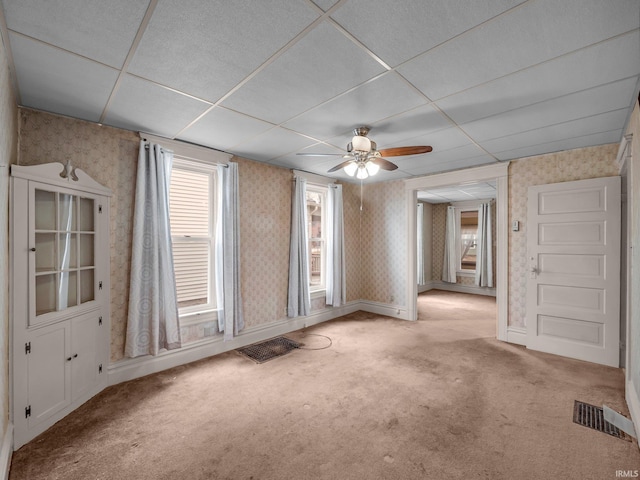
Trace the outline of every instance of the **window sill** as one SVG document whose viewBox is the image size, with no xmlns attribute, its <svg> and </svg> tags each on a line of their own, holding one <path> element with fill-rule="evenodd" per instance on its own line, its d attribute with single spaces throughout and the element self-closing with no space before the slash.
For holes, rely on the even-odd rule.
<svg viewBox="0 0 640 480">
<path fill-rule="evenodd" d="M 179 316 L 181 326 L 186 326 L 208 322 L 217 321 L 218 317 L 218 313 L 216 309 L 211 311 L 207 311 L 199 313 L 188 313 L 180 315 Z"/>
<path fill-rule="evenodd" d="M 310 298 L 313 299 L 319 298 L 322 297 L 326 297 L 326 289 L 322 289 L 320 290 L 314 290 L 310 292 Z"/>
<path fill-rule="evenodd" d="M 476 272 L 474 271 L 476 270 L 458 270 L 456 273 L 457 276 L 464 277 L 475 277 Z"/>
</svg>

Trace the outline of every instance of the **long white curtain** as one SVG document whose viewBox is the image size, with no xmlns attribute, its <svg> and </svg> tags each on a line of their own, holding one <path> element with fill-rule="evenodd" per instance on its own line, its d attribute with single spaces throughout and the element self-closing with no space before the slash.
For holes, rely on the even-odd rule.
<svg viewBox="0 0 640 480">
<path fill-rule="evenodd" d="M 294 191 L 292 201 L 291 226 L 288 297 L 287 313 L 289 317 L 305 316 L 310 313 L 309 269 L 308 246 L 308 235 L 306 195 L 306 180 L 297 176 L 294 181 Z"/>
<path fill-rule="evenodd" d="M 417 285 L 424 285 L 426 282 L 425 274 L 424 239 L 424 205 L 422 202 L 418 202 L 417 207 Z"/>
<path fill-rule="evenodd" d="M 479 206 L 478 211 L 477 255 L 476 260 L 475 284 L 478 286 L 489 287 L 493 287 L 493 280 L 492 227 L 491 203 L 484 203 Z"/>
<path fill-rule="evenodd" d="M 457 260 L 456 251 L 456 222 L 455 207 L 448 205 L 447 210 L 446 222 L 445 243 L 442 279 L 443 281 L 451 283 L 456 283 Z"/>
<path fill-rule="evenodd" d="M 240 265 L 239 192 L 238 163 L 230 162 L 226 165 L 218 165 L 217 169 L 218 177 L 219 198 L 216 221 L 216 245 L 215 252 L 216 260 L 215 264 L 217 301 L 218 309 L 218 326 L 220 331 L 225 333 L 223 337 L 225 341 L 230 340 L 244 328 L 244 323 L 241 290 Z"/>
<path fill-rule="evenodd" d="M 135 201 L 130 290 L 125 354 L 130 357 L 150 354 L 156 356 L 163 347 L 168 350 L 181 347 L 181 341 L 173 261 L 169 213 L 169 188 L 173 154 L 159 145 L 140 141 Z"/>
<path fill-rule="evenodd" d="M 346 276 L 345 253 L 344 230 L 343 202 L 342 185 L 333 184 L 329 185 L 327 199 L 328 214 L 327 223 L 327 270 L 326 293 L 326 305 L 330 305 L 336 307 L 346 303 Z"/>
</svg>

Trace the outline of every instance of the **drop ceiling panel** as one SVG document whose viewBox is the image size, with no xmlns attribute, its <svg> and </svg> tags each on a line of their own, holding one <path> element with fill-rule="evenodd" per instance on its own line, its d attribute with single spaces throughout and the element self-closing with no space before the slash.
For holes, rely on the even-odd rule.
<svg viewBox="0 0 640 480">
<path fill-rule="evenodd" d="M 209 105 L 189 97 L 177 93 L 132 76 L 125 76 L 122 81 L 113 99 L 105 119 L 104 123 L 118 127 L 136 131 L 145 131 L 172 138 L 192 120 L 205 111 Z"/>
<path fill-rule="evenodd" d="M 248 140 L 272 128 L 275 125 L 220 107 L 215 107 L 196 122 L 181 133 L 178 139 L 222 150 L 228 150 L 244 141 Z"/>
<path fill-rule="evenodd" d="M 517 71 L 555 57 L 638 28 L 640 2 L 633 0 L 623 0 L 612 2 L 603 2 L 599 0 L 541 0 L 530 2 L 474 30 L 451 41 L 400 67 L 398 71 L 426 94 L 430 99 L 435 100 Z"/>
<path fill-rule="evenodd" d="M 412 176 L 417 176 L 428 175 L 445 172 L 475 167 L 495 163 L 495 160 L 488 156 L 484 155 L 484 156 L 460 159 L 443 162 L 436 162 L 423 165 L 418 168 L 403 169 Z"/>
<path fill-rule="evenodd" d="M 116 70 L 34 40 L 15 34 L 10 34 L 10 42 L 16 67 L 16 73 L 20 88 L 22 105 L 92 121 L 98 121 L 116 81 L 118 74 Z"/>
<path fill-rule="evenodd" d="M 416 138 L 425 137 L 429 140 L 429 135 L 437 131 L 446 129 L 452 126 L 451 121 L 432 106 L 430 105 L 422 105 L 422 106 L 376 123 L 371 126 L 370 137 L 376 142 L 379 148 L 386 148 L 394 146 L 417 145 L 412 140 Z M 346 142 L 350 141 L 350 136 L 345 138 Z"/>
<path fill-rule="evenodd" d="M 460 0 L 439 1 L 435 0 L 405 0 L 401 2 L 386 1 L 374 2 L 367 0 L 351 0 L 335 11 L 331 17 L 348 30 L 360 41 L 391 66 L 395 66 L 505 11 L 524 0 L 478 0 L 471 2 Z"/>
<path fill-rule="evenodd" d="M 591 146 L 602 145 L 619 142 L 622 136 L 623 130 L 616 130 L 608 132 L 604 132 L 572 138 L 567 138 L 553 142 L 524 147 L 498 153 L 496 156 L 502 160 L 508 160 L 522 158 L 556 152 L 569 150 Z"/>
<path fill-rule="evenodd" d="M 578 137 L 597 134 L 610 131 L 612 125 L 622 125 L 626 121 L 628 110 L 624 109 L 614 111 L 575 120 L 563 123 L 528 131 L 518 134 L 503 137 L 481 143 L 482 147 L 502 159 L 515 157 L 505 157 L 503 153 L 525 147 L 529 149 L 536 146 Z"/>
<path fill-rule="evenodd" d="M 325 11 L 326 11 L 333 6 L 336 2 L 336 0 L 314 0 L 314 3 L 324 10 Z"/>
<path fill-rule="evenodd" d="M 294 154 L 321 141 L 326 150 L 343 153 L 355 127 L 368 125 L 379 148 L 430 144 L 435 151 L 421 157 L 392 157 L 401 168 L 367 179 L 367 183 L 463 168 L 498 160 L 608 142 L 618 142 L 637 100 L 640 77 L 640 2 L 636 0 L 405 0 L 398 2 L 379 0 L 281 0 L 257 1 L 161 0 L 0 0 L 9 28 L 9 60 L 14 59 L 21 105 L 94 121 L 106 116 L 105 123 L 196 143 L 259 160 L 324 174 L 341 158 L 301 158 Z M 396 69 L 389 72 L 375 60 L 377 55 Z M 126 56 L 132 61 L 120 72 Z M 341 171 L 332 177 L 348 179 Z M 133 40 L 141 27 L 139 44 Z M 331 17 L 321 14 L 332 7 Z M 140 24 L 146 14 L 150 23 Z"/>
<path fill-rule="evenodd" d="M 421 167 L 427 169 L 431 166 L 438 164 L 447 164 L 455 161 L 459 162 L 463 162 L 468 159 L 473 160 L 481 157 L 488 161 L 495 162 L 496 160 L 488 155 L 475 145 L 471 144 L 443 151 L 433 152 L 426 154 L 407 157 L 395 157 L 394 162 L 402 169 L 414 173 L 420 171 Z M 473 164 L 468 165 L 473 167 Z"/>
<path fill-rule="evenodd" d="M 637 78 L 631 78 L 536 104 L 462 125 L 463 130 L 480 143 L 484 141 L 566 122 L 622 108 L 627 108 L 636 91 Z M 611 125 L 611 129 L 623 128 L 623 125 Z"/>
<path fill-rule="evenodd" d="M 212 2 L 205 0 L 192 0 L 186 4 L 181 0 L 165 0 L 159 2 L 129 69 L 132 73 L 209 101 L 216 101 L 291 40 L 319 16 L 304 0 L 274 0 L 267 2 L 257 2 L 250 0 L 239 0 L 232 2 Z"/>
<path fill-rule="evenodd" d="M 428 101 L 394 73 L 390 72 L 295 118 L 285 123 L 286 127 L 299 132 L 305 133 L 320 140 L 324 140 L 349 131 L 358 126 L 371 124 L 426 103 Z"/>
<path fill-rule="evenodd" d="M 286 129 L 277 127 L 242 144 L 232 149 L 234 153 L 240 156 L 261 161 L 268 162 L 277 157 L 300 150 L 316 142 L 313 140 Z"/>
<path fill-rule="evenodd" d="M 253 78 L 238 91 L 224 101 L 223 105 L 235 110 L 276 123 L 281 123 L 385 71 L 384 67 L 327 22 L 319 25 L 311 32 Z"/>
<path fill-rule="evenodd" d="M 465 123 L 492 115 L 600 85 L 632 76 L 640 74 L 640 62 L 628 61 L 639 55 L 640 37 L 639 30 L 635 31 L 598 44 L 515 73 L 446 98 L 437 102 L 438 106 L 449 116 L 458 123 Z"/>
<path fill-rule="evenodd" d="M 64 0 L 21 0 L 17 1 L 2 0 L 7 25 L 9 29 L 117 68 L 121 67 L 128 53 L 141 21 L 149 4 L 149 0 L 122 0 L 75 2 Z"/>
<path fill-rule="evenodd" d="M 318 170 L 322 171 L 322 174 L 326 174 L 329 169 L 343 161 L 342 155 L 344 155 L 345 151 L 326 144 L 317 143 L 301 149 L 297 152 L 293 153 L 289 153 L 273 160 L 271 163 L 290 168 L 298 169 L 318 173 Z M 326 156 L 313 156 L 297 155 L 297 153 L 330 154 Z"/>
</svg>

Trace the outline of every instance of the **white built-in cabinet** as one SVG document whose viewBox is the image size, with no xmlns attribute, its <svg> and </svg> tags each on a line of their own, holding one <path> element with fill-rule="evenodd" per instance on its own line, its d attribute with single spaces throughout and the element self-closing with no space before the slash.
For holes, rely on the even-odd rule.
<svg viewBox="0 0 640 480">
<path fill-rule="evenodd" d="M 10 277 L 12 419 L 14 426 L 14 449 L 18 448 L 39 434 L 103 389 L 107 383 L 106 371 L 109 359 L 109 204 L 110 190 L 96 182 L 81 170 L 57 163 L 11 167 L 10 242 Z"/>
</svg>

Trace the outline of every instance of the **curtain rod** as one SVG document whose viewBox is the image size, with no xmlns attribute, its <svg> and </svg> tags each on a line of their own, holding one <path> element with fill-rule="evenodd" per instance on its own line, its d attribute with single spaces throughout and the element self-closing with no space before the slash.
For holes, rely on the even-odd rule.
<svg viewBox="0 0 640 480">
<path fill-rule="evenodd" d="M 230 166 L 226 163 L 214 162 L 210 162 L 200 161 L 200 163 L 206 163 L 207 165 L 220 166 L 224 166 L 222 167 L 227 168 Z M 145 149 L 148 150 L 151 144 L 146 138 L 141 138 L 142 141 L 145 142 Z M 160 148 L 165 151 L 169 152 L 175 155 L 175 152 L 160 145 Z M 178 155 L 176 156 L 180 157 L 182 156 Z M 155 144 L 158 145 L 160 144 Z"/>
</svg>

